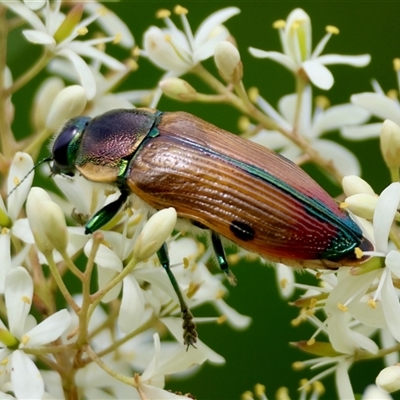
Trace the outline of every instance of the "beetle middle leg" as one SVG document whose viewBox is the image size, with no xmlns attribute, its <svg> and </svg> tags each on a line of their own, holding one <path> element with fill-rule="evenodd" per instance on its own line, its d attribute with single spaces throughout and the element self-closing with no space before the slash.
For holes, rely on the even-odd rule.
<svg viewBox="0 0 400 400">
<path fill-rule="evenodd" d="M 211 238 L 212 244 L 217 261 L 220 268 L 225 274 L 228 280 L 231 285 L 236 285 L 237 282 L 236 278 L 229 268 L 228 261 L 227 263 L 225 252 L 219 234 L 213 231 L 211 231 Z"/>
<path fill-rule="evenodd" d="M 181 291 L 175 277 L 172 272 L 170 268 L 170 262 L 166 243 L 165 242 L 157 253 L 158 258 L 162 266 L 165 270 L 177 296 L 179 300 L 181 311 L 181 315 L 183 320 L 184 338 L 184 343 L 188 348 L 191 344 L 193 347 L 197 340 L 197 336 L 196 326 L 193 320 L 193 315 L 186 303 L 184 299 Z"/>
</svg>

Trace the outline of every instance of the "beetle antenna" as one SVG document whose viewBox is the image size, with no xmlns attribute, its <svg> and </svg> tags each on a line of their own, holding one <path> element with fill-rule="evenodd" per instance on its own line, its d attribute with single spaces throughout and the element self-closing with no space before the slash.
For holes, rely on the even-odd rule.
<svg viewBox="0 0 400 400">
<path fill-rule="evenodd" d="M 33 166 L 31 170 L 28 171 L 28 172 L 16 186 L 8 193 L 7 198 L 21 185 L 24 181 L 37 167 L 45 162 L 48 162 L 52 160 L 52 157 L 48 157 L 39 161 Z"/>
</svg>

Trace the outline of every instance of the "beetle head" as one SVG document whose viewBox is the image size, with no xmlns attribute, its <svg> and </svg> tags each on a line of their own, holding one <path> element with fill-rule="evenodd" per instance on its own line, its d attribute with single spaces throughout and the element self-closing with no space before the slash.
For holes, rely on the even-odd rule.
<svg viewBox="0 0 400 400">
<path fill-rule="evenodd" d="M 85 130 L 91 118 L 82 116 L 71 119 L 67 122 L 61 130 L 53 144 L 52 149 L 52 157 L 53 163 L 51 167 L 52 174 L 62 174 L 70 176 L 74 176 L 76 155 L 78 150 L 80 141 Z"/>
</svg>

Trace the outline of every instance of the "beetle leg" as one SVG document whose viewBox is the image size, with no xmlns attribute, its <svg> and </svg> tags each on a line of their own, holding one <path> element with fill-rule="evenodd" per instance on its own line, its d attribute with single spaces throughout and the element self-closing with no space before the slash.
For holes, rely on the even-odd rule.
<svg viewBox="0 0 400 400">
<path fill-rule="evenodd" d="M 196 326 L 193 320 L 193 315 L 186 303 L 184 299 L 181 291 L 175 277 L 172 272 L 170 268 L 170 262 L 166 243 L 164 243 L 157 253 L 158 258 L 162 266 L 167 273 L 169 279 L 179 300 L 181 311 L 181 315 L 183 320 L 184 338 L 184 343 L 188 349 L 190 345 L 194 346 L 196 342 L 197 336 Z"/>
<path fill-rule="evenodd" d="M 215 232 L 211 230 L 211 238 L 212 244 L 217 261 L 220 268 L 226 275 L 228 280 L 231 285 L 236 285 L 237 280 L 236 279 L 236 278 L 229 268 L 229 267 L 223 247 L 220 236 Z"/>
<path fill-rule="evenodd" d="M 92 216 L 85 226 L 85 234 L 89 234 L 94 232 L 99 229 L 112 220 L 112 219 L 118 212 L 127 200 L 129 195 L 128 191 L 121 190 L 121 194 L 119 198 L 113 202 L 108 204 L 101 209 Z"/>
</svg>

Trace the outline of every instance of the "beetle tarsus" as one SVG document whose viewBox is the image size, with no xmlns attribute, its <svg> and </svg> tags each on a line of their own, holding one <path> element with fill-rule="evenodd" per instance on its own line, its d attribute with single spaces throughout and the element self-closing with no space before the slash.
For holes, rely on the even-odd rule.
<svg viewBox="0 0 400 400">
<path fill-rule="evenodd" d="M 194 344 L 197 340 L 198 335 L 196 330 L 196 326 L 193 320 L 193 315 L 186 303 L 175 277 L 172 272 L 170 268 L 170 262 L 168 252 L 168 248 L 165 242 L 157 253 L 160 263 L 167 273 L 169 279 L 179 300 L 181 310 L 181 314 L 183 321 L 183 328 L 184 332 L 183 336 L 185 345 L 195 347 Z"/>
<path fill-rule="evenodd" d="M 184 309 L 186 310 L 182 310 L 181 314 L 183 321 L 182 328 L 183 326 L 184 333 L 183 338 L 184 336 L 184 343 L 187 347 L 187 351 L 188 350 L 190 346 L 196 348 L 195 344 L 197 341 L 198 333 L 197 335 L 196 325 L 193 320 L 193 316 L 192 312 L 188 309 Z"/>
<path fill-rule="evenodd" d="M 217 261 L 220 268 L 225 274 L 229 282 L 233 287 L 237 284 L 237 280 L 235 276 L 231 271 L 229 267 L 221 240 L 220 236 L 215 232 L 211 230 L 211 238 L 212 244 Z"/>
</svg>

